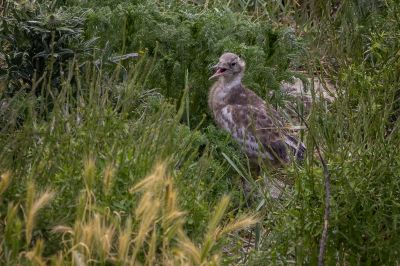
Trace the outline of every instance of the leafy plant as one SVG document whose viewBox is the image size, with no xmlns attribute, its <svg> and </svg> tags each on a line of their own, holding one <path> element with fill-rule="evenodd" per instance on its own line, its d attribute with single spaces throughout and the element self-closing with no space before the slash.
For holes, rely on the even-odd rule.
<svg viewBox="0 0 400 266">
<path fill-rule="evenodd" d="M 93 54 L 94 45 L 94 40 L 86 41 L 84 37 L 84 33 L 83 28 L 85 15 L 81 10 L 63 9 L 52 10 L 50 6 L 35 4 L 30 4 L 20 1 L 9 5 L 1 21 L 0 45 L 1 49 L 0 52 L 4 58 L 3 64 L 0 74 L 0 78 L 6 80 L 7 87 L 3 95 L 12 96 L 19 93 L 23 90 L 27 92 L 35 91 L 36 95 L 42 94 L 44 96 L 49 94 L 55 97 L 60 86 L 60 75 L 66 75 L 68 61 L 74 58 L 79 57 L 86 58 Z"/>
<path fill-rule="evenodd" d="M 238 53 L 247 61 L 246 84 L 265 97 L 271 89 L 278 91 L 280 81 L 295 74 L 287 69 L 292 64 L 296 64 L 296 58 L 302 50 L 302 43 L 290 29 L 278 26 L 266 18 L 255 21 L 252 17 L 235 12 L 221 4 L 213 8 L 205 9 L 187 2 L 182 2 L 169 5 L 158 1 L 150 1 L 133 3 L 129 2 L 117 3 L 113 9 L 106 5 L 98 6 L 88 0 L 87 6 L 92 7 L 94 12 L 89 13 L 87 20 L 87 33 L 91 36 L 99 36 L 100 46 L 107 42 L 116 51 L 130 52 L 135 51 L 147 51 L 149 55 L 155 57 L 154 71 L 149 76 L 146 86 L 152 88 L 157 87 L 164 96 L 177 100 L 182 96 L 185 80 L 186 70 L 190 73 L 187 84 L 190 89 L 189 94 L 190 118 L 194 124 L 200 122 L 204 113 L 208 113 L 206 102 L 208 89 L 211 84 L 208 79 L 211 74 L 210 66 L 214 64 L 222 53 L 228 51 Z"/>
</svg>

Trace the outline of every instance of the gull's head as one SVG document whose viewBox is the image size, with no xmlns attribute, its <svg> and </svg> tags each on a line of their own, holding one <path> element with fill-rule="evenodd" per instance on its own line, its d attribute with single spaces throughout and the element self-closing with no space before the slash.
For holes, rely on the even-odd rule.
<svg viewBox="0 0 400 266">
<path fill-rule="evenodd" d="M 219 63 L 212 67 L 215 71 L 215 72 L 209 79 L 213 79 L 217 78 L 221 79 L 221 78 L 225 81 L 229 81 L 233 80 L 237 78 L 241 79 L 243 75 L 245 68 L 245 62 L 237 55 L 233 53 L 224 53 L 219 59 Z"/>
</svg>

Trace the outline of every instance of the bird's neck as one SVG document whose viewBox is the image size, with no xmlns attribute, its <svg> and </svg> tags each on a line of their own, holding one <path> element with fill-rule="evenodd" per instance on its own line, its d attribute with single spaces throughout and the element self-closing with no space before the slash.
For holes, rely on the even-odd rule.
<svg viewBox="0 0 400 266">
<path fill-rule="evenodd" d="M 222 78 L 221 82 L 223 86 L 224 90 L 226 90 L 228 91 L 235 87 L 236 87 L 241 84 L 242 79 L 243 75 L 236 75 L 236 76 L 230 79 L 228 79 L 225 77 Z"/>
<path fill-rule="evenodd" d="M 222 77 L 215 83 L 210 92 L 209 97 L 209 103 L 210 107 L 214 109 L 224 105 L 227 99 L 233 92 L 242 87 L 241 84 L 242 75 L 238 75 L 230 79 L 225 78 L 227 77 Z"/>
<path fill-rule="evenodd" d="M 225 78 L 227 77 L 220 77 L 220 78 L 213 86 L 210 91 L 209 98 L 209 105 L 212 110 L 218 109 L 219 108 L 225 105 L 226 101 L 227 98 L 236 90 L 242 88 L 241 84 L 242 76 L 243 75 L 238 75 L 230 79 Z"/>
</svg>

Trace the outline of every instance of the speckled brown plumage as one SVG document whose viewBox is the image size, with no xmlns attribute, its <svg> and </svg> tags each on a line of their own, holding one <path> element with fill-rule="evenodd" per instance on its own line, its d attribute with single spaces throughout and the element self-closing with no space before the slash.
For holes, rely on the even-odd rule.
<svg viewBox="0 0 400 266">
<path fill-rule="evenodd" d="M 305 147 L 303 143 L 284 129 L 284 125 L 278 113 L 252 91 L 244 87 L 241 82 L 245 67 L 245 62 L 235 54 L 231 53 L 225 53 L 220 58 L 219 63 L 215 66 L 216 72 L 210 79 L 215 78 L 219 78 L 210 89 L 208 103 L 217 125 L 231 133 L 234 139 L 240 143 L 244 151 L 251 160 L 256 160 L 260 158 L 268 160 L 275 165 L 288 164 L 292 158 L 302 159 L 305 151 Z"/>
</svg>

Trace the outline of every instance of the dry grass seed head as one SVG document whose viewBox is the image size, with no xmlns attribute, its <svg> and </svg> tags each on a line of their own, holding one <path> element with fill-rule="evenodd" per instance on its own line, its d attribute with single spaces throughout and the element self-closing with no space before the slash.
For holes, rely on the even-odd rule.
<svg viewBox="0 0 400 266">
<path fill-rule="evenodd" d="M 132 239 L 131 237 L 132 235 L 132 221 L 131 217 L 128 217 L 125 223 L 123 230 L 120 230 L 118 238 L 118 257 L 119 261 L 125 261 L 129 250 L 130 243 Z"/>
<path fill-rule="evenodd" d="M 230 199 L 230 197 L 226 195 L 224 195 L 217 207 L 215 209 L 214 214 L 211 219 L 208 226 L 208 230 L 207 234 L 215 235 L 215 230 L 216 230 L 218 225 L 222 219 L 228 206 Z"/>
<path fill-rule="evenodd" d="M 135 240 L 135 248 L 136 252 L 134 253 L 137 253 L 138 249 L 140 249 L 146 237 L 149 232 L 153 227 L 158 215 L 160 207 L 160 203 L 158 199 L 154 199 L 151 201 L 147 201 L 142 203 L 147 207 L 143 209 L 143 206 L 138 206 L 139 209 L 146 210 L 138 214 L 140 215 L 135 217 L 140 223 Z"/>
<path fill-rule="evenodd" d="M 60 251 L 54 256 L 53 256 L 51 265 L 58 266 L 63 266 L 64 264 L 65 259 L 62 251 Z"/>
<path fill-rule="evenodd" d="M 25 257 L 35 265 L 45 266 L 46 264 L 42 256 L 42 254 L 44 247 L 44 241 L 41 239 L 40 239 L 36 241 L 35 245 L 32 250 L 25 253 Z"/>
<path fill-rule="evenodd" d="M 146 256 L 146 265 L 154 265 L 154 261 L 155 261 L 157 256 L 156 252 L 157 246 L 157 233 L 156 226 L 154 226 L 152 230 L 152 234 L 150 240 L 148 250 L 148 252 Z"/>
<path fill-rule="evenodd" d="M 190 258 L 190 260 L 194 262 L 194 264 L 199 265 L 201 264 L 201 250 L 189 239 L 181 227 L 177 232 L 178 238 L 178 250 L 181 250 L 185 256 L 185 257 Z"/>
<path fill-rule="evenodd" d="M 92 156 L 88 156 L 84 161 L 84 165 L 83 176 L 85 184 L 87 187 L 87 189 L 91 189 L 92 186 L 94 182 L 96 169 L 96 162 L 94 157 Z"/>
<path fill-rule="evenodd" d="M 185 212 L 180 211 L 176 203 L 177 196 L 176 192 L 173 188 L 173 184 L 171 178 L 167 177 L 165 180 L 165 185 L 164 208 L 162 209 L 163 213 L 162 218 L 162 226 L 167 237 L 170 238 L 175 234 L 175 231 L 183 225 L 184 221 Z"/>
<path fill-rule="evenodd" d="M 82 252 L 89 257 L 91 256 L 91 252 L 93 247 L 94 237 L 94 231 L 91 224 L 85 223 L 84 223 L 79 220 L 80 221 L 77 221 L 74 227 L 74 243 L 75 247 L 73 248 L 74 250 L 76 246 L 80 252 Z"/>
<path fill-rule="evenodd" d="M 7 171 L 1 175 L 0 178 L 0 195 L 4 193 L 7 189 L 11 181 L 11 171 Z M 1 201 L 0 203 L 1 205 Z"/>
<path fill-rule="evenodd" d="M 40 195 L 33 202 L 33 200 L 35 193 L 35 188 L 32 182 L 29 186 L 28 184 L 28 192 L 26 210 L 27 215 L 26 216 L 26 240 L 27 244 L 29 244 L 31 240 L 32 232 L 35 222 L 38 211 L 50 202 L 53 198 L 55 194 L 55 193 L 49 190 L 47 190 Z"/>
<path fill-rule="evenodd" d="M 107 223 L 104 217 L 100 216 L 99 214 L 95 214 L 93 218 L 90 220 L 88 224 L 89 224 L 93 231 L 92 235 L 93 235 L 94 242 L 91 242 L 96 246 L 92 247 L 99 252 L 97 253 L 103 257 L 105 257 L 109 255 L 112 245 L 112 240 L 114 235 L 115 229 L 116 228 L 112 225 L 107 225 Z"/>
<path fill-rule="evenodd" d="M 108 195 L 112 186 L 113 182 L 113 178 L 115 174 L 115 167 L 114 163 L 107 163 L 106 168 L 105 166 L 103 177 L 103 182 L 104 192 L 107 196 Z"/>
<path fill-rule="evenodd" d="M 18 204 L 14 205 L 13 203 L 9 203 L 7 211 L 7 215 L 5 221 L 5 231 L 7 232 L 9 228 L 12 228 L 16 221 L 17 217 L 17 211 L 19 206 Z"/>
<path fill-rule="evenodd" d="M 166 168 L 165 164 L 162 163 L 157 165 L 151 174 L 137 184 L 132 188 L 130 190 L 131 194 L 140 191 L 148 191 L 159 192 L 161 188 L 160 186 L 163 184 L 163 180 L 166 174 Z"/>
<path fill-rule="evenodd" d="M 255 215 L 250 215 L 246 216 L 243 216 L 229 223 L 225 226 L 217 230 L 216 238 L 218 239 L 224 235 L 234 231 L 241 230 L 247 228 L 256 224 L 260 219 Z"/>
<path fill-rule="evenodd" d="M 74 232 L 72 228 L 68 226 L 60 225 L 58 225 L 54 227 L 53 228 L 51 231 L 53 233 L 58 233 L 65 234 L 69 233 L 70 234 L 74 234 Z"/>
</svg>

